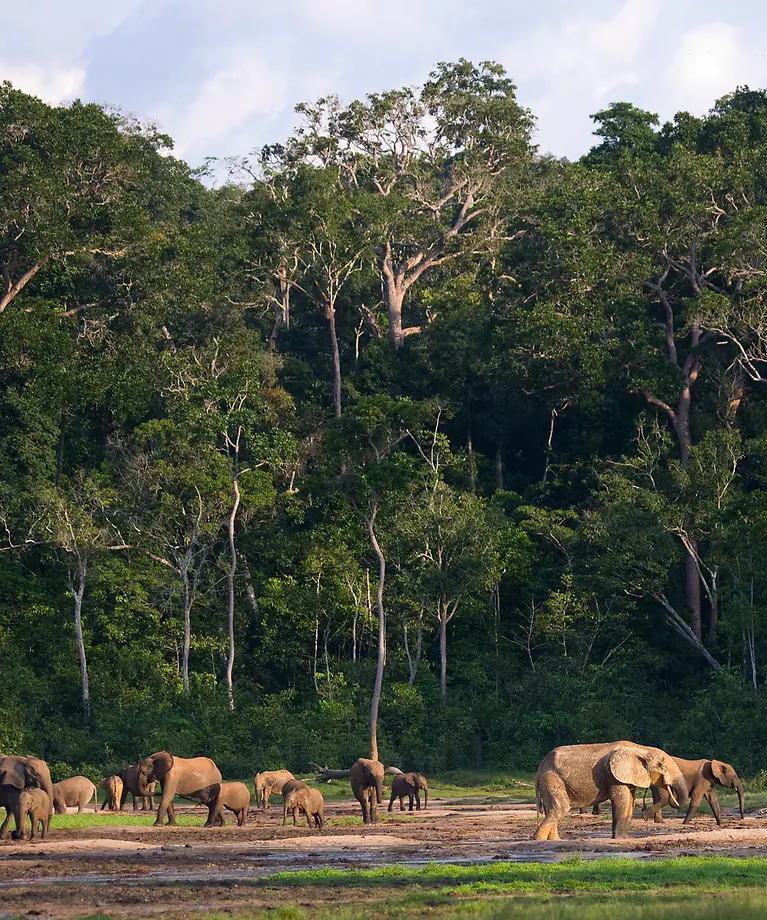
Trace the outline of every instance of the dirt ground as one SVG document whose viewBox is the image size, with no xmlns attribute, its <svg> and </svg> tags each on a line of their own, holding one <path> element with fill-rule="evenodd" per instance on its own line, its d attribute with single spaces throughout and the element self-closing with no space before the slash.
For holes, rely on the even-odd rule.
<svg viewBox="0 0 767 920">
<path fill-rule="evenodd" d="M 328 868 L 370 868 L 394 863 L 415 866 L 430 862 L 465 863 L 494 860 L 555 862 L 576 853 L 587 859 L 613 854 L 642 858 L 699 853 L 742 856 L 767 855 L 767 820 L 757 817 L 738 818 L 725 814 L 724 827 L 718 830 L 711 815 L 699 815 L 689 827 L 682 827 L 681 817 L 668 818 L 662 826 L 634 819 L 631 839 L 611 840 L 609 816 L 573 815 L 560 825 L 561 842 L 533 842 L 536 813 L 531 805 L 435 801 L 424 811 L 403 814 L 372 827 L 336 824 L 340 818 L 359 814 L 356 802 L 328 804 L 326 829 L 312 832 L 305 825 L 281 827 L 281 808 L 262 813 L 252 808 L 247 825 L 239 829 L 230 822 L 226 828 L 122 826 L 56 829 L 55 818 L 46 841 L 0 842 L 0 914 L 68 918 L 92 915 L 181 917 L 202 910 L 232 911 L 272 907 L 286 902 L 302 904 L 300 891 L 267 886 L 260 880 L 276 872 Z M 360 893 L 338 888 L 312 890 L 310 907 L 346 899 L 360 900 Z"/>
</svg>

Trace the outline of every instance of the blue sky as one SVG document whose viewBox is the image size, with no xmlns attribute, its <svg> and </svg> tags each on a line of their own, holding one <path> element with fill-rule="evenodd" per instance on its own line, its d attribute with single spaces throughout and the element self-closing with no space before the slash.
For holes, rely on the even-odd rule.
<svg viewBox="0 0 767 920">
<path fill-rule="evenodd" d="M 668 118 L 683 108 L 701 114 L 721 95 L 742 84 L 767 88 L 767 63 L 763 40 L 767 30 L 767 4 L 760 0 L 559 0 L 189 0 L 0 0 L 4 40 L 0 46 L 0 78 L 54 103 L 78 97 L 112 105 L 158 124 L 176 140 L 176 153 L 196 166 L 207 156 L 237 155 L 284 138 L 295 125 L 294 104 L 333 91 L 346 101 L 372 91 L 422 82 L 435 62 L 460 58 L 501 61 L 517 84 L 519 101 L 531 108 L 538 121 L 537 141 L 542 150 L 575 158 L 591 146 L 589 114 L 613 101 L 628 100 Z"/>
</svg>

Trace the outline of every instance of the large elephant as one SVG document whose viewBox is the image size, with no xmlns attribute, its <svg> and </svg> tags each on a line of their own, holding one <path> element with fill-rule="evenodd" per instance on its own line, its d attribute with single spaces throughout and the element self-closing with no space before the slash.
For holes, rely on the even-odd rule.
<svg viewBox="0 0 767 920">
<path fill-rule="evenodd" d="M 42 788 L 48 796 L 50 808 L 53 802 L 53 787 L 48 766 L 44 760 L 34 757 L 4 756 L 0 755 L 0 805 L 6 806 L 6 816 L 0 829 L 0 839 L 5 839 L 8 835 L 10 819 L 13 814 L 16 827 L 23 839 L 24 831 L 20 813 L 21 805 L 17 793 L 26 788 Z"/>
<path fill-rule="evenodd" d="M 738 774 L 732 766 L 721 761 L 703 759 L 694 761 L 673 757 L 687 784 L 690 796 L 690 804 L 683 823 L 688 825 L 694 816 L 704 797 L 708 802 L 714 815 L 717 825 L 721 826 L 721 812 L 715 790 L 716 785 L 737 789 L 741 819 L 745 817 L 744 804 L 744 789 Z M 642 810 L 642 817 L 653 818 L 656 823 L 663 823 L 662 808 L 670 804 L 668 793 L 665 789 L 651 786 L 653 806 Z"/>
<path fill-rule="evenodd" d="M 535 834 L 536 840 L 559 840 L 558 823 L 572 807 L 579 808 L 610 800 L 612 805 L 612 838 L 627 836 L 631 821 L 636 788 L 654 785 L 667 790 L 670 803 L 680 807 L 688 801 L 688 789 L 682 773 L 672 758 L 662 750 L 625 741 L 604 744 L 575 745 L 556 748 L 544 758 L 536 773 L 536 790 L 538 809 L 544 816 Z"/>
<path fill-rule="evenodd" d="M 418 811 L 421 807 L 420 798 L 420 791 L 424 791 L 424 809 L 428 803 L 428 785 L 425 777 L 418 773 L 412 772 L 407 774 L 403 773 L 395 775 L 392 780 L 391 796 L 387 811 L 391 812 L 396 798 L 400 798 L 400 811 L 405 811 L 404 800 L 407 796 L 409 800 L 409 810 L 412 811 L 415 803 Z"/>
<path fill-rule="evenodd" d="M 77 775 L 53 784 L 53 802 L 55 814 L 66 814 L 68 807 L 78 807 L 78 814 L 82 814 L 86 806 L 93 800 L 95 813 L 98 809 L 96 787 L 86 776 Z"/>
<path fill-rule="evenodd" d="M 176 794 L 197 799 L 196 793 L 216 783 L 222 783 L 221 773 L 212 759 L 204 757 L 188 758 L 175 757 L 167 751 L 155 753 L 140 762 L 137 786 L 139 794 L 148 796 L 152 794 L 151 787 L 154 782 L 159 782 L 161 789 L 161 799 L 154 825 L 163 825 L 166 814 L 169 826 L 176 824 L 173 801 Z"/>
<path fill-rule="evenodd" d="M 285 783 L 295 778 L 289 770 L 278 770 L 276 771 L 268 771 L 255 774 L 254 779 L 255 798 L 257 806 L 267 810 L 270 806 L 269 798 L 273 794 L 280 794 Z"/>
<path fill-rule="evenodd" d="M 123 780 L 123 788 L 119 805 L 121 811 L 127 799 L 129 792 L 132 796 L 133 808 L 135 812 L 139 807 L 139 798 L 141 801 L 141 810 L 153 810 L 155 806 L 154 798 L 156 787 L 156 783 L 151 783 L 149 787 L 151 791 L 149 795 L 143 795 L 138 788 L 139 764 L 130 764 L 117 774 Z"/>
<path fill-rule="evenodd" d="M 360 757 L 353 765 L 350 771 L 352 792 L 361 806 L 364 824 L 377 823 L 378 806 L 383 802 L 383 790 L 384 766 L 380 762 Z"/>
</svg>

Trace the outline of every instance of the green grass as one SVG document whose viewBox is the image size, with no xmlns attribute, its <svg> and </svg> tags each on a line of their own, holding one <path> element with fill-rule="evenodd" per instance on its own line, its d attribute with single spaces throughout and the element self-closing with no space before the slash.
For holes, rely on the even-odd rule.
<svg viewBox="0 0 767 920">
<path fill-rule="evenodd" d="M 397 867 L 355 871 L 329 870 L 313 872 L 284 873 L 252 882 L 253 890 L 274 901 L 268 910 L 194 914 L 202 920 L 341 920 L 368 918 L 432 917 L 441 920 L 468 918 L 486 920 L 673 920 L 755 920 L 767 915 L 767 860 L 718 857 L 689 857 L 651 861 L 609 858 L 589 862 L 576 858 L 555 865 L 495 863 L 491 865 L 455 866 L 433 864 L 420 869 Z"/>
<path fill-rule="evenodd" d="M 131 810 L 119 813 L 101 812 L 95 815 L 90 810 L 80 815 L 75 814 L 67 815 L 53 815 L 51 819 L 51 825 L 53 829 L 77 829 L 86 827 L 125 826 L 150 826 L 154 824 L 156 812 L 135 813 Z M 207 810 L 200 809 L 200 814 L 177 814 L 177 823 L 181 826 L 202 826 L 207 818 Z"/>
<path fill-rule="evenodd" d="M 419 868 L 393 865 L 369 870 L 347 870 L 329 869 L 301 872 L 283 872 L 263 880 L 262 884 L 293 887 L 314 887 L 373 888 L 407 886 L 448 888 L 457 893 L 485 892 L 494 891 L 502 892 L 623 891 L 635 891 L 675 887 L 703 887 L 709 890 L 725 890 L 747 886 L 767 886 L 767 859 L 759 858 L 740 859 L 700 856 L 655 860 L 641 860 L 626 858 L 584 860 L 576 856 L 556 864 L 501 862 L 463 866 L 435 863 Z"/>
</svg>

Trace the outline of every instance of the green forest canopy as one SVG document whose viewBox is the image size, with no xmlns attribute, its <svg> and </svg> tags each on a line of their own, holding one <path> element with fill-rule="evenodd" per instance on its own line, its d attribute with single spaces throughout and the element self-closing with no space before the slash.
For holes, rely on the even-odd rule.
<svg viewBox="0 0 767 920">
<path fill-rule="evenodd" d="M 0 638 L 0 750 L 41 754 L 61 776 L 123 765 L 155 749 L 212 756 L 233 777 L 263 766 L 347 765 L 369 751 L 368 721 L 381 621 L 386 639 L 378 740 L 385 762 L 428 771 L 489 765 L 532 769 L 555 744 L 633 738 L 687 757 L 717 756 L 752 774 L 763 768 L 760 744 L 767 722 L 767 93 L 738 87 L 702 117 L 680 112 L 670 123 L 621 101 L 594 115 L 596 144 L 578 163 L 540 155 L 531 141 L 534 123 L 501 66 L 439 64 L 423 87 L 375 94 L 346 105 L 332 96 L 298 107 L 300 126 L 292 138 L 227 164 L 229 180 L 219 188 L 170 154 L 170 138 L 90 103 L 51 107 L 5 83 L 0 90 Z"/>
</svg>

